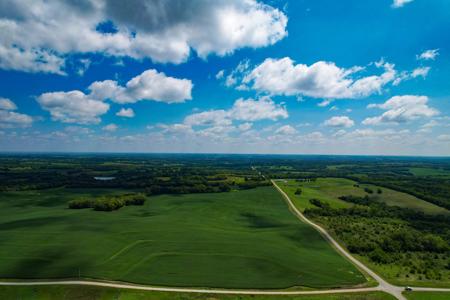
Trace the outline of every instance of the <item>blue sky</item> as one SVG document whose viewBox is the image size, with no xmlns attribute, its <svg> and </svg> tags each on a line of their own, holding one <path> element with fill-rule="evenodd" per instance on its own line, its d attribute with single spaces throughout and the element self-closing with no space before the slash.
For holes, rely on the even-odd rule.
<svg viewBox="0 0 450 300">
<path fill-rule="evenodd" d="M 35 1 L 20 0 L 0 2 L 0 151 L 175 152 L 266 153 L 402 155 L 450 155 L 450 3 L 445 0 L 409 0 L 335 1 L 329 0 L 217 1 L 137 0 L 122 2 L 104 0 L 62 1 Z"/>
</svg>

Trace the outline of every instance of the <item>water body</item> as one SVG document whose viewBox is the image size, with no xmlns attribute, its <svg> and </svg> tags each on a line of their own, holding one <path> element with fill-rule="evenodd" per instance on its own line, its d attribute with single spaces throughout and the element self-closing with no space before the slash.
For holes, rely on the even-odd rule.
<svg viewBox="0 0 450 300">
<path fill-rule="evenodd" d="M 95 180 L 104 181 L 108 181 L 113 180 L 116 178 L 114 177 L 104 177 L 100 176 L 98 177 L 94 177 Z"/>
</svg>

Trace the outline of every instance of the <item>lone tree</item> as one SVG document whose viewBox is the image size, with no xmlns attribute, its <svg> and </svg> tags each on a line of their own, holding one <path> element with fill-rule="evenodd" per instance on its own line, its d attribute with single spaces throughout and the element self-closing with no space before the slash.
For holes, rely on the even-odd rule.
<svg viewBox="0 0 450 300">
<path fill-rule="evenodd" d="M 302 193 L 302 192 L 301 188 L 297 188 L 295 192 L 295 195 L 301 195 Z"/>
</svg>

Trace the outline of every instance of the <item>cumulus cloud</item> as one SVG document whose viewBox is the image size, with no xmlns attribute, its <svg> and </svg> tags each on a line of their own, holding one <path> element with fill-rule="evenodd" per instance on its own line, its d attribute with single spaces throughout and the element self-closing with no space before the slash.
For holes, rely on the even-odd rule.
<svg viewBox="0 0 450 300">
<path fill-rule="evenodd" d="M 7 128 L 26 127 L 30 126 L 34 119 L 30 116 L 25 114 L 14 112 L 17 108 L 14 102 L 9 99 L 0 97 L 0 128 Z"/>
<path fill-rule="evenodd" d="M 188 125 L 194 126 L 205 125 L 215 125 L 213 126 L 221 125 L 230 125 L 232 122 L 231 117 L 228 111 L 222 110 L 211 110 L 189 115 L 185 118 L 184 123 Z"/>
<path fill-rule="evenodd" d="M 382 115 L 374 117 L 366 118 L 362 123 L 365 125 L 378 125 L 388 123 L 402 123 L 425 117 L 431 117 L 437 115 L 439 112 L 435 109 L 428 106 L 428 96 L 406 95 L 403 96 L 394 96 L 382 104 L 372 104 L 367 107 L 370 108 L 378 108 L 386 110 Z"/>
<path fill-rule="evenodd" d="M 92 97 L 99 99 L 109 99 L 118 103 L 134 103 L 141 100 L 150 100 L 169 103 L 180 103 L 192 99 L 191 93 L 193 85 L 191 81 L 187 79 L 180 79 L 167 76 L 163 73 L 150 69 L 128 81 L 125 86 L 121 86 L 115 81 L 109 80 L 93 82 L 88 88 L 91 92 Z"/>
<path fill-rule="evenodd" d="M 288 118 L 288 112 L 284 106 L 275 104 L 269 97 L 264 97 L 258 100 L 250 99 L 238 99 L 234 104 L 231 110 L 230 109 L 230 114 L 233 119 L 245 121 L 255 121 L 265 119 L 276 120 L 280 118 Z"/>
<path fill-rule="evenodd" d="M 31 125 L 33 121 L 32 117 L 28 116 L 28 115 L 6 110 L 0 110 L 0 128 L 4 128 L 27 127 Z"/>
<path fill-rule="evenodd" d="M 109 124 L 105 126 L 102 129 L 105 131 L 111 132 L 115 132 L 118 128 L 118 126 L 114 124 Z"/>
<path fill-rule="evenodd" d="M 179 79 L 167 76 L 163 73 L 160 73 L 153 69 L 150 69 L 135 77 L 128 81 L 125 86 L 120 86 L 117 81 L 109 80 L 93 82 L 88 88 L 89 94 L 77 90 L 66 92 L 50 92 L 41 95 L 36 99 L 43 109 L 49 111 L 53 120 L 60 121 L 67 123 L 96 124 L 100 122 L 100 116 L 106 113 L 109 108 L 109 104 L 102 101 L 109 100 L 119 103 L 133 103 L 143 100 L 150 100 L 169 103 L 179 103 L 191 99 L 192 81 L 185 79 Z M 118 114 L 125 117 L 130 117 L 134 116 L 134 111 L 130 109 L 122 109 Z"/>
<path fill-rule="evenodd" d="M 411 2 L 414 0 L 393 0 L 392 7 L 394 8 L 398 8 L 402 7 L 406 4 Z"/>
<path fill-rule="evenodd" d="M 117 116 L 129 118 L 133 118 L 135 115 L 134 111 L 132 110 L 134 109 L 128 108 L 123 108 L 118 112 L 116 114 Z"/>
<path fill-rule="evenodd" d="M 439 54 L 439 49 L 431 49 L 423 52 L 415 57 L 419 60 L 434 60 Z"/>
<path fill-rule="evenodd" d="M 60 121 L 66 123 L 95 124 L 100 122 L 100 116 L 106 113 L 109 109 L 109 104 L 103 102 L 89 96 L 80 91 L 74 90 L 76 91 L 64 92 L 56 92 L 44 93 L 37 98 L 38 102 L 43 109 L 49 112 L 53 120 Z"/>
<path fill-rule="evenodd" d="M 421 67 L 414 69 L 411 75 L 414 78 L 421 76 L 421 77 L 425 78 L 428 74 L 431 68 L 429 67 Z"/>
<path fill-rule="evenodd" d="M 247 122 L 240 124 L 238 127 L 239 130 L 242 131 L 247 131 L 251 129 L 253 125 L 252 123 Z"/>
<path fill-rule="evenodd" d="M 276 130 L 275 129 L 275 134 L 288 135 L 293 135 L 297 133 L 297 130 L 293 127 L 290 125 L 285 125 L 283 126 L 282 126 Z"/>
<path fill-rule="evenodd" d="M 263 97 L 257 100 L 253 99 L 245 99 L 241 98 L 235 101 L 234 105 L 228 110 L 213 110 L 192 114 L 185 118 L 184 123 L 192 126 L 199 125 L 205 125 L 224 126 L 231 125 L 233 120 L 244 121 L 256 121 L 265 119 L 274 120 L 281 118 L 288 118 L 288 112 L 284 106 L 277 104 L 267 97 Z"/>
<path fill-rule="evenodd" d="M 348 117 L 346 116 L 334 116 L 324 122 L 324 125 L 331 127 L 336 127 L 341 128 L 343 127 L 348 128 L 353 126 L 355 122 Z"/>
<path fill-rule="evenodd" d="M 185 135 L 186 134 L 190 134 L 194 132 L 190 125 L 185 124 L 181 124 L 177 123 L 178 124 L 169 124 L 171 125 L 163 124 L 159 124 L 158 127 L 163 130 L 164 133 L 179 134 Z"/>
<path fill-rule="evenodd" d="M 36 72 L 64 73 L 65 57 L 72 53 L 100 53 L 111 56 L 126 56 L 138 59 L 149 58 L 156 62 L 165 62 L 180 63 L 187 60 L 192 48 L 201 57 L 205 57 L 212 53 L 219 55 L 225 55 L 244 47 L 264 47 L 275 43 L 286 36 L 287 17 L 280 10 L 254 0 L 219 0 L 215 1 L 203 0 L 194 1 L 172 0 L 132 0 L 128 1 L 98 0 L 66 1 L 46 0 L 5 0 L 0 3 L 0 68 Z M 106 21 L 110 21 L 114 30 L 107 31 L 99 29 Z"/>
<path fill-rule="evenodd" d="M 0 97 L 0 110 L 16 110 L 17 108 L 17 107 L 14 102 L 13 102 L 9 99 Z"/>
<path fill-rule="evenodd" d="M 380 75 L 360 76 L 356 76 L 365 68 L 357 66 L 348 69 L 339 67 L 335 63 L 322 61 L 317 62 L 309 66 L 304 64 L 295 64 L 291 58 L 287 57 L 279 59 L 268 58 L 245 75 L 242 81 L 243 84 L 255 90 L 273 95 L 300 96 L 306 96 L 316 98 L 334 99 L 349 98 L 360 98 L 376 93 L 380 93 L 383 87 L 387 84 L 395 80 L 397 75 L 393 65 L 382 60 L 374 64 L 377 68 L 381 68 L 383 71 Z M 323 103 L 328 104 L 329 100 Z"/>
</svg>

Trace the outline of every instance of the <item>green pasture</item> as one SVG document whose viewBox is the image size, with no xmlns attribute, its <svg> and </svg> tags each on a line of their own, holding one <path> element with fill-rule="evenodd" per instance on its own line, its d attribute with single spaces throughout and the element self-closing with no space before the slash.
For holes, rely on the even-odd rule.
<svg viewBox="0 0 450 300">
<path fill-rule="evenodd" d="M 415 176 L 441 176 L 450 177 L 450 170 L 441 169 L 437 168 L 413 167 L 415 168 L 410 168 L 409 171 Z"/>
<path fill-rule="evenodd" d="M 129 206 L 113 212 L 100 212 L 89 209 L 76 210 L 67 208 L 67 202 L 81 196 L 95 197 L 106 194 L 119 194 L 127 191 L 96 189 L 58 189 L 0 193 L 0 279 L 71 278 L 90 278 L 166 286 L 281 289 L 290 287 L 313 288 L 326 288 L 357 285 L 367 282 L 355 267 L 333 250 L 317 232 L 291 214 L 281 196 L 273 187 L 263 187 L 250 190 L 210 194 L 166 195 L 149 197 L 144 206 Z"/>
<path fill-rule="evenodd" d="M 303 211 L 306 208 L 310 208 L 314 207 L 308 200 L 315 198 L 328 203 L 335 208 L 351 207 L 350 204 L 337 198 L 346 195 L 363 196 L 368 195 L 391 206 L 396 206 L 414 209 L 427 213 L 432 214 L 449 213 L 446 209 L 420 199 L 411 195 L 386 188 L 368 184 L 361 184 L 357 186 L 357 182 L 348 179 L 340 178 L 319 178 L 315 181 L 311 181 L 281 180 L 276 182 L 289 196 L 295 203 L 296 206 Z M 365 187 L 370 188 L 375 193 L 369 194 L 364 191 Z M 302 193 L 300 196 L 295 194 L 296 189 L 301 187 Z M 380 194 L 376 193 L 379 188 L 383 192 Z"/>
<path fill-rule="evenodd" d="M 418 292 L 412 291 L 414 292 L 405 292 L 404 295 L 408 300 L 446 300 L 450 299 L 450 292 Z"/>
</svg>

